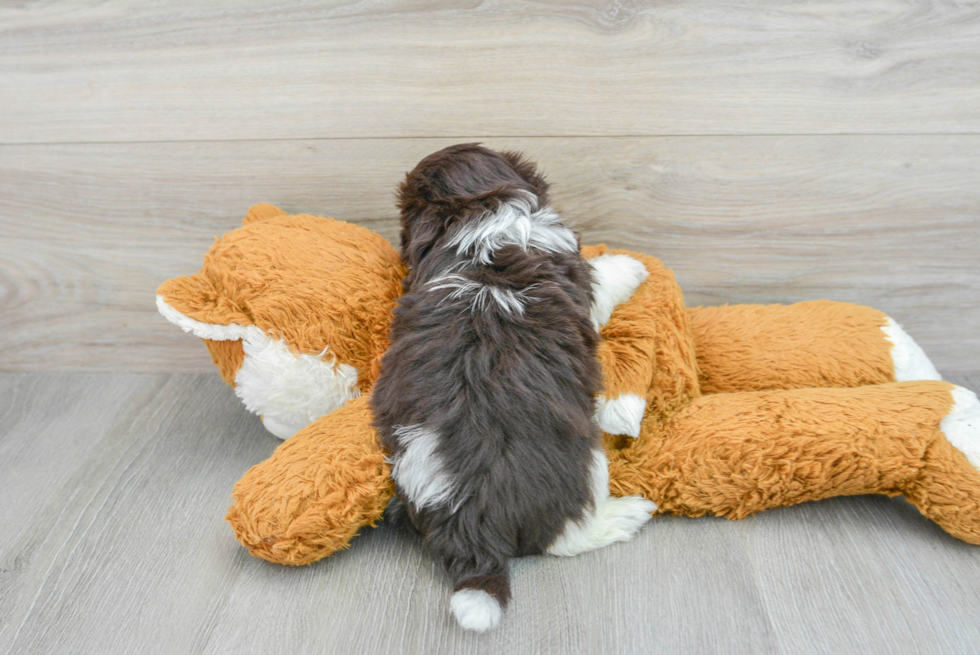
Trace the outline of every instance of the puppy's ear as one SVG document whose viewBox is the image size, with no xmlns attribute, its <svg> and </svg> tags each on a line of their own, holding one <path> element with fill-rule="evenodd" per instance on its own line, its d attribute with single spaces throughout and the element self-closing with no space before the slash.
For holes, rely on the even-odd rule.
<svg viewBox="0 0 980 655">
<path fill-rule="evenodd" d="M 403 261 L 410 269 L 414 269 L 444 233 L 446 228 L 446 221 L 442 215 L 442 208 L 438 203 L 421 208 L 403 210 L 402 215 L 401 244 L 401 253 Z"/>
<path fill-rule="evenodd" d="M 547 205 L 549 201 L 548 192 L 550 186 L 543 177 L 537 170 L 535 163 L 527 159 L 523 153 L 512 151 L 503 151 L 499 154 L 505 158 L 510 165 L 527 184 L 531 186 L 533 191 L 538 197 L 539 206 L 543 206 Z"/>
<path fill-rule="evenodd" d="M 413 171 L 408 173 L 398 189 L 398 205 L 401 217 L 401 254 L 403 261 L 410 269 L 414 269 L 435 243 L 444 233 L 447 226 L 444 214 L 444 207 L 430 197 L 430 190 L 425 179 Z"/>
</svg>

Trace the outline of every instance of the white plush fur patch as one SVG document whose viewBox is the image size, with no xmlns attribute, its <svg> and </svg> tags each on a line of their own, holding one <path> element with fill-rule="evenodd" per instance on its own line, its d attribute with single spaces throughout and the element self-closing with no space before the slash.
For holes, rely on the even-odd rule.
<svg viewBox="0 0 980 655">
<path fill-rule="evenodd" d="M 649 272 L 643 264 L 634 258 L 627 255 L 618 255 L 604 254 L 589 261 L 594 270 L 593 293 L 593 303 L 591 309 L 591 314 L 593 325 L 597 331 L 608 322 L 616 306 L 630 299 L 641 283 L 647 279 Z"/>
<path fill-rule="evenodd" d="M 524 192 L 521 196 L 503 205 L 494 213 L 489 213 L 477 220 L 467 223 L 448 240 L 447 247 L 455 247 L 459 255 L 470 254 L 477 261 L 484 264 L 491 263 L 494 252 L 507 245 L 516 245 L 525 250 L 532 248 L 552 252 L 564 251 L 575 252 L 579 249 L 573 232 L 561 224 L 558 214 L 549 207 L 537 209 L 537 199 L 532 193 Z"/>
<path fill-rule="evenodd" d="M 651 517 L 651 513 L 657 509 L 656 504 L 639 496 L 615 498 L 609 496 L 608 462 L 604 451 L 598 448 L 594 453 L 594 460 L 590 471 L 594 504 L 593 510 L 589 512 L 579 521 L 569 521 L 563 531 L 547 550 L 548 554 L 564 556 L 571 556 L 596 549 L 615 542 L 629 540 Z"/>
<path fill-rule="evenodd" d="M 201 338 L 213 340 L 241 340 L 245 357 L 235 379 L 235 393 L 243 402 L 248 410 L 260 415 L 266 428 L 277 437 L 286 439 L 314 421 L 360 395 L 357 385 L 358 374 L 355 368 L 347 364 L 338 363 L 323 352 L 318 355 L 294 353 L 284 341 L 271 337 L 254 325 L 218 325 L 201 322 L 184 315 L 168 304 L 158 294 L 157 306 L 163 316 L 183 329 Z"/>
<path fill-rule="evenodd" d="M 417 509 L 448 503 L 454 494 L 454 486 L 450 477 L 446 471 L 437 452 L 438 433 L 420 424 L 405 426 L 395 426 L 394 435 L 404 450 L 391 458 L 392 470 L 392 477 Z"/>
<path fill-rule="evenodd" d="M 609 400 L 603 395 L 597 396 L 595 418 L 600 428 L 606 433 L 616 435 L 627 435 L 635 438 L 639 437 L 646 406 L 646 400 L 636 394 L 628 393 Z"/>
<path fill-rule="evenodd" d="M 485 591 L 476 589 L 463 589 L 454 593 L 451 599 L 451 609 L 461 627 L 468 630 L 483 632 L 499 625 L 502 618 L 502 609 L 494 597 Z"/>
<path fill-rule="evenodd" d="M 325 360 L 326 350 L 318 355 L 296 354 L 281 339 L 275 339 L 254 327 L 241 339 L 245 356 L 235 379 L 235 391 L 248 410 L 263 416 L 266 427 L 275 435 L 285 439 L 322 416 L 335 410 L 361 394 L 357 386 L 358 372 L 353 366 Z"/>
<path fill-rule="evenodd" d="M 921 347 L 905 332 L 901 326 L 890 317 L 886 317 L 886 325 L 882 327 L 888 341 L 893 343 L 891 353 L 893 361 L 896 381 L 941 380 L 942 378 Z"/>
<path fill-rule="evenodd" d="M 951 392 L 954 404 L 950 412 L 941 422 L 940 429 L 952 445 L 965 455 L 968 460 L 976 469 L 980 470 L 980 401 L 975 393 L 962 387 L 956 386 Z"/>
</svg>

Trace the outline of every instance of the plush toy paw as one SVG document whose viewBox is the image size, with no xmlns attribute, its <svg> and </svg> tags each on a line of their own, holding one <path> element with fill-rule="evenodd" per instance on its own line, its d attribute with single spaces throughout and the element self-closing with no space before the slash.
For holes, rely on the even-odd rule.
<svg viewBox="0 0 980 655">
<path fill-rule="evenodd" d="M 891 355 L 893 360 L 895 380 L 899 382 L 923 380 L 941 380 L 942 378 L 931 361 L 920 346 L 907 334 L 901 326 L 890 317 L 886 317 L 886 324 L 881 327 L 888 341 L 892 343 Z"/>
<path fill-rule="evenodd" d="M 639 436 L 646 407 L 646 400 L 636 394 L 626 393 L 609 400 L 603 395 L 597 396 L 595 418 L 600 428 L 608 434 L 629 436 L 635 438 Z"/>
<path fill-rule="evenodd" d="M 955 448 L 965 455 L 967 459 L 976 469 L 980 470 L 980 401 L 975 393 L 962 387 L 956 387 L 952 388 L 953 406 L 949 414 L 942 420 L 940 428 L 947 439 Z"/>
<path fill-rule="evenodd" d="M 905 490 L 905 497 L 926 516 L 955 537 L 973 544 L 980 544 L 980 404 L 975 393 L 961 387 L 951 387 L 952 406 L 938 427 L 945 438 L 934 439 L 929 443 L 923 459 L 924 463 L 913 482 Z"/>
<path fill-rule="evenodd" d="M 591 315 L 593 325 L 597 332 L 608 322 L 616 306 L 629 300 L 641 283 L 647 279 L 649 272 L 640 261 L 627 255 L 618 255 L 604 254 L 589 261 L 593 269 L 594 281 L 592 286 L 593 296 Z"/>
</svg>

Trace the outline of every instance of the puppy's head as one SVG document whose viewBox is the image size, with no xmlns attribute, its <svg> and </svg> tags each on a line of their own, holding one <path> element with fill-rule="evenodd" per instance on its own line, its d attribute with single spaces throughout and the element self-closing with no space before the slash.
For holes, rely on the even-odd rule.
<svg viewBox="0 0 980 655">
<path fill-rule="evenodd" d="M 427 156 L 408 174 L 399 188 L 398 199 L 401 216 L 401 249 L 404 262 L 413 269 L 440 239 L 455 225 L 474 220 L 514 198 L 533 196 L 537 207 L 548 204 L 548 185 L 532 163 L 516 152 L 495 152 L 476 143 L 453 145 Z"/>
</svg>

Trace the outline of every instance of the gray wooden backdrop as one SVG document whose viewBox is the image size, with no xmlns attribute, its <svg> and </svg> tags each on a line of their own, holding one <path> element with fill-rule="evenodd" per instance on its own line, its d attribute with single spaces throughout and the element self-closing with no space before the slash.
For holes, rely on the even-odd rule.
<svg viewBox="0 0 980 655">
<path fill-rule="evenodd" d="M 974 652 L 980 640 L 980 554 L 941 533 L 902 502 L 879 498 L 848 499 L 771 512 L 740 522 L 660 519 L 634 542 L 571 561 L 531 559 L 515 566 L 516 602 L 501 633 L 481 639 L 457 632 L 446 614 L 446 582 L 410 539 L 381 527 L 336 559 L 302 570 L 276 569 L 245 555 L 221 520 L 233 480 L 276 446 L 219 381 L 203 346 L 156 316 L 153 290 L 166 278 L 196 271 L 214 237 L 234 228 L 253 202 L 354 221 L 395 238 L 394 184 L 421 156 L 457 141 L 526 150 L 552 180 L 555 203 L 584 239 L 655 254 L 675 270 L 690 304 L 838 299 L 878 306 L 900 321 L 954 381 L 980 387 L 980 3 L 883 0 L 869 2 L 780 0 L 453 2 L 448 0 L 212 1 L 65 0 L 0 3 L 0 644 L 13 652 L 305 652 Z"/>
</svg>

